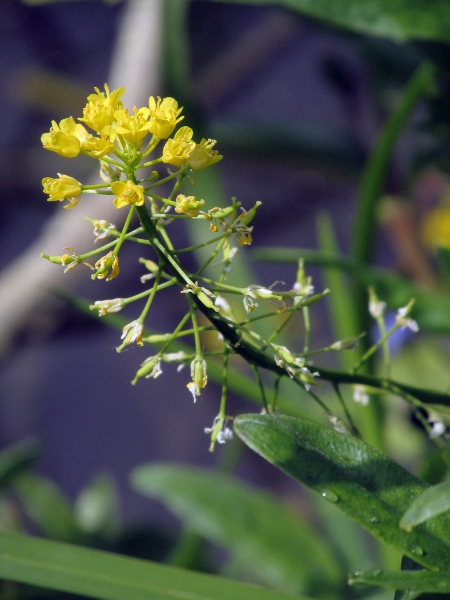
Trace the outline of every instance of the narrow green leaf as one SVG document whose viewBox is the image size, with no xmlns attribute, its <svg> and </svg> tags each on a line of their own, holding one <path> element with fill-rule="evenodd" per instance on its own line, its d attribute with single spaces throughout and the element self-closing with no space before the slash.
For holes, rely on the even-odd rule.
<svg viewBox="0 0 450 600">
<path fill-rule="evenodd" d="M 327 302 L 330 308 L 335 339 L 342 340 L 362 333 L 357 330 L 353 300 L 349 287 L 348 274 L 342 271 L 326 267 L 324 276 L 325 284 L 332 292 L 327 298 Z M 316 225 L 320 248 L 325 256 L 339 256 L 339 249 L 337 240 L 329 212 L 320 212 L 316 221 Z M 355 363 L 355 356 L 344 353 L 340 355 L 344 366 L 351 370 Z"/>
<path fill-rule="evenodd" d="M 310 593 L 328 588 L 340 578 L 338 567 L 326 545 L 301 517 L 289 510 L 277 498 L 259 490 L 255 490 L 229 477 L 211 470 L 196 469 L 191 467 L 160 464 L 140 466 L 132 472 L 131 479 L 133 487 L 145 495 L 161 500 L 180 518 L 190 530 L 195 531 L 207 539 L 228 549 L 233 556 L 234 561 L 240 563 L 242 567 L 255 573 L 263 582 L 291 591 Z"/>
<path fill-rule="evenodd" d="M 399 520 L 413 499 L 419 496 L 429 486 L 404 469 L 385 454 L 348 435 L 329 430 L 315 423 L 291 417 L 271 415 L 241 415 L 235 420 L 234 427 L 236 433 L 249 447 L 286 473 L 314 490 L 332 503 L 375 537 L 400 551 L 424 566 L 433 569 L 450 569 L 450 541 L 448 535 L 450 528 L 450 519 L 448 515 L 443 515 L 419 526 L 412 532 L 406 532 L 398 527 Z"/>
<path fill-rule="evenodd" d="M 434 89 L 434 66 L 429 63 L 424 63 L 418 68 L 405 86 L 397 106 L 382 128 L 375 146 L 363 171 L 359 187 L 357 208 L 353 228 L 352 254 L 357 263 L 372 263 L 376 246 L 376 234 L 377 226 L 376 211 L 383 194 L 389 166 L 396 143 L 403 132 L 414 107 L 420 99 Z M 370 324 L 370 315 L 367 309 L 368 298 L 366 287 L 355 282 L 353 293 L 353 300 L 356 311 L 357 327 L 362 331 L 368 331 Z M 387 0 L 394 3 L 396 0 Z"/>
<path fill-rule="evenodd" d="M 351 575 L 348 581 L 350 585 L 374 585 L 394 589 L 399 589 L 426 592 L 432 592 L 441 594 L 450 593 L 450 572 L 410 571 L 358 571 Z"/>
<path fill-rule="evenodd" d="M 69 501 L 55 484 L 47 479 L 32 473 L 24 473 L 14 480 L 14 489 L 20 500 L 26 512 L 43 534 L 51 538 L 62 541 L 75 542 L 85 541 L 85 535 L 76 523 Z"/>
<path fill-rule="evenodd" d="M 400 521 L 400 527 L 408 531 L 410 531 L 419 524 L 438 515 L 450 510 L 450 482 L 448 481 L 434 486 L 428 489 L 413 502 Z"/>
<path fill-rule="evenodd" d="M 0 454 L 0 488 L 8 484 L 14 477 L 18 473 L 24 469 L 28 468 L 39 457 L 41 444 L 36 439 L 25 439 L 3 450 Z"/>
<path fill-rule="evenodd" d="M 168 566 L 57 542 L 28 537 L 16 534 L 0 533 L 0 578 L 72 593 L 102 600 L 227 600 L 234 598 L 241 600 L 301 600 L 300 596 L 295 596 L 217 577 L 192 572 Z"/>
<path fill-rule="evenodd" d="M 400 41 L 411 39 L 439 40 L 450 43 L 450 16 L 447 0 L 369 0 L 342 0 L 338 2 L 331 0 L 278 0 L 214 0 L 222 2 L 226 1 L 241 4 L 271 5 L 275 4 L 350 30 Z"/>
</svg>

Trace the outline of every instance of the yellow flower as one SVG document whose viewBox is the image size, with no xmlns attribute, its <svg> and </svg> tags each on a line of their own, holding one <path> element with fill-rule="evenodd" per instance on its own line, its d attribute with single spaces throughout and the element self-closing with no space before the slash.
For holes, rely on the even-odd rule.
<svg viewBox="0 0 450 600">
<path fill-rule="evenodd" d="M 252 237 L 250 233 L 251 229 L 249 230 L 243 230 L 237 231 L 236 235 L 236 239 L 239 244 L 242 245 L 251 245 L 252 241 Z"/>
<path fill-rule="evenodd" d="M 48 201 L 61 201 L 67 198 L 77 197 L 81 195 L 82 191 L 81 184 L 76 180 L 70 176 L 58 174 L 58 179 L 47 177 L 42 180 L 43 189 L 44 193 L 49 195 Z"/>
<path fill-rule="evenodd" d="M 450 205 L 443 204 L 430 211 L 423 219 L 421 227 L 421 234 L 424 245 L 431 249 L 438 247 L 441 247 L 450 249 Z"/>
<path fill-rule="evenodd" d="M 199 213 L 198 214 L 198 209 L 204 205 L 205 201 L 203 200 L 198 200 L 193 196 L 186 196 L 182 194 L 179 194 L 176 199 L 176 203 L 175 212 L 177 213 L 186 214 L 192 217 L 197 217 Z"/>
<path fill-rule="evenodd" d="M 144 137 L 148 134 L 148 108 L 134 108 L 134 114 L 130 116 L 127 109 L 122 109 L 115 111 L 114 115 L 117 122 L 116 133 L 122 136 L 126 140 L 135 144 L 140 148 Z"/>
<path fill-rule="evenodd" d="M 115 145 L 106 139 L 98 138 L 89 133 L 83 125 L 76 123 L 72 117 L 61 120 L 59 127 L 56 122 L 52 120 L 52 126 L 49 133 L 44 133 L 41 138 L 44 148 L 57 153 L 65 157 L 76 157 L 83 150 L 89 151 L 94 158 L 99 158 L 115 150 Z"/>
<path fill-rule="evenodd" d="M 111 188 L 112 192 L 117 196 L 114 200 L 114 205 L 116 209 L 135 204 L 139 206 L 144 205 L 144 190 L 143 186 L 134 184 L 130 179 L 126 182 L 122 181 L 117 181 L 112 183 Z"/>
<path fill-rule="evenodd" d="M 41 137 L 41 141 L 45 149 L 52 151 L 64 157 L 71 158 L 78 156 L 80 152 L 81 146 L 80 141 L 73 131 L 72 124 L 76 125 L 72 118 L 68 118 L 61 121 L 59 125 L 53 120 L 49 133 L 44 133 Z"/>
<path fill-rule="evenodd" d="M 196 144 L 194 149 L 191 153 L 189 159 L 189 165 L 194 170 L 200 170 L 219 162 L 224 156 L 220 155 L 217 150 L 213 150 L 214 145 L 217 144 L 215 140 L 207 139 L 209 140 L 203 139 L 200 144 Z"/>
<path fill-rule="evenodd" d="M 119 264 L 118 257 L 114 255 L 111 250 L 108 254 L 101 258 L 95 263 L 96 273 L 92 275 L 92 279 L 104 279 L 106 276 L 106 281 L 109 281 L 118 276 L 119 272 Z M 111 274 L 107 277 L 108 273 L 111 268 Z"/>
<path fill-rule="evenodd" d="M 98 88 L 94 88 L 97 92 L 94 94 L 90 94 L 87 99 L 88 101 L 83 111 L 83 117 L 78 120 L 84 121 L 90 128 L 99 133 L 105 134 L 109 133 L 109 126 L 113 123 L 115 111 L 124 108 L 120 99 L 126 89 L 122 87 L 110 92 L 107 84 L 104 84 L 105 89 L 105 93 L 101 92 Z"/>
<path fill-rule="evenodd" d="M 177 166 L 183 165 L 188 159 L 195 146 L 195 142 L 192 141 L 193 131 L 191 128 L 184 126 L 177 131 L 174 137 L 168 139 L 164 146 L 162 158 L 163 162 Z"/>
<path fill-rule="evenodd" d="M 164 98 L 162 101 L 160 97 L 158 97 L 156 102 L 153 96 L 149 98 L 150 120 L 148 126 L 148 130 L 153 134 L 159 138 L 164 139 L 168 138 L 173 131 L 177 123 L 183 119 L 184 117 L 177 118 L 183 109 L 178 107 L 178 102 L 174 99 L 170 97 Z"/>
<path fill-rule="evenodd" d="M 114 152 L 116 148 L 114 144 L 106 138 L 98 138 L 90 134 L 89 133 L 89 138 L 85 142 L 81 144 L 82 149 L 90 153 L 92 157 L 96 158 L 100 158 L 110 153 Z"/>
</svg>

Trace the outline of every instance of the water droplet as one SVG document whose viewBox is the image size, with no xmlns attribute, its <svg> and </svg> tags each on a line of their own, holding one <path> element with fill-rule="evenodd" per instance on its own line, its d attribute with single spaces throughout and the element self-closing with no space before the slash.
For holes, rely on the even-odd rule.
<svg viewBox="0 0 450 600">
<path fill-rule="evenodd" d="M 417 555 L 418 556 L 422 556 L 424 553 L 423 549 L 418 545 L 414 545 L 411 549 L 411 551 L 412 553 Z"/>
<path fill-rule="evenodd" d="M 371 517 L 370 519 L 370 522 L 374 523 L 378 523 L 378 518 L 374 516 L 375 517 Z"/>
<path fill-rule="evenodd" d="M 322 493 L 322 497 L 329 501 L 333 503 L 337 503 L 339 500 L 339 498 L 334 492 L 330 491 L 323 491 Z"/>
</svg>

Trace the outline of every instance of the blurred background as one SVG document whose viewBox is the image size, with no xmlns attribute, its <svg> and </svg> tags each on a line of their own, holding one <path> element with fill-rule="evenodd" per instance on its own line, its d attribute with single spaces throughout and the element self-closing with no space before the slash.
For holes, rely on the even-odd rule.
<svg viewBox="0 0 450 600">
<path fill-rule="evenodd" d="M 118 220 L 106 199 L 85 200 L 72 212 L 46 202 L 41 179 L 61 171 L 85 182 L 97 178 L 87 157 L 69 161 L 42 149 L 40 138 L 53 120 L 80 116 L 88 94 L 108 83 L 111 89 L 125 86 L 124 106 L 145 106 L 149 95 L 176 96 L 197 136 L 214 138 L 225 159 L 198 183 L 213 192 L 209 207 L 236 196 L 246 209 L 261 199 L 251 246 L 240 251 L 253 270 L 251 282 L 267 286 L 280 279 L 291 287 L 295 279 L 296 263 L 252 262 L 262 246 L 317 248 L 317 218 L 324 210 L 329 214 L 341 253 L 348 253 L 361 172 L 381 128 L 409 77 L 424 59 L 433 59 L 440 67 L 440 93 L 418 106 L 396 147 L 384 192 L 392 197 L 381 205 L 374 261 L 432 289 L 438 288 L 434 259 L 420 236 L 422 220 L 447 192 L 448 142 L 447 47 L 440 41 L 399 43 L 335 27 L 279 6 L 193 0 L 160 0 L 28 2 L 5 0 L 0 5 L 0 44 L 2 112 L 0 190 L 0 445 L 5 448 L 25 438 L 39 441 L 36 471 L 50 480 L 72 501 L 98 474 L 108 474 L 109 485 L 116 489 L 119 516 L 128 528 L 142 523 L 175 525 L 168 512 L 130 489 L 129 470 L 142 463 L 162 460 L 210 466 L 224 459 L 221 447 L 211 456 L 203 429 L 209 427 L 218 409 L 220 389 L 213 381 L 195 406 L 186 387 L 190 374 L 169 369 L 158 379 L 129 385 L 137 368 L 150 352 L 138 347 L 116 354 L 120 334 L 61 298 L 63 291 L 93 301 L 141 292 L 139 251 L 127 250 L 127 267 L 114 282 L 91 281 L 89 271 L 80 267 L 63 275 L 62 268 L 46 263 L 38 254 L 62 254 L 64 245 L 86 252 L 92 245 L 92 227 L 83 217 Z M 289 498 L 298 487 L 253 454 L 244 452 L 238 471 L 250 480 Z M 176 293 L 151 309 L 150 325 L 158 332 L 168 332 L 181 316 Z M 327 311 L 324 306 L 315 313 L 314 331 L 317 346 L 334 340 Z M 229 414 L 258 409 L 237 393 L 229 399 Z M 325 286 L 318 270 L 311 268 L 318 292 Z M 193 232 L 179 231 L 182 244 Z"/>
</svg>

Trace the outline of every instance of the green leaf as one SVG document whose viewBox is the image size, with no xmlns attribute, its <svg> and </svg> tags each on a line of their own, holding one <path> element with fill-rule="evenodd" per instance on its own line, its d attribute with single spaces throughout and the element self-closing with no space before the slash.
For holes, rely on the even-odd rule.
<svg viewBox="0 0 450 600">
<path fill-rule="evenodd" d="M 241 4 L 271 5 L 275 4 L 350 30 L 400 41 L 411 39 L 438 40 L 450 43 L 450 14 L 447 0 L 342 0 L 338 3 L 334 0 L 281 0 L 224 0 Z"/>
<path fill-rule="evenodd" d="M 40 451 L 40 445 L 38 441 L 34 439 L 25 439 L 3 450 L 0 454 L 0 488 L 9 484 L 12 479 L 21 471 L 29 467 L 39 457 Z"/>
<path fill-rule="evenodd" d="M 450 541 L 448 535 L 450 520 L 446 514 L 420 526 L 412 532 L 406 532 L 398 527 L 399 520 L 413 499 L 418 496 L 429 486 L 404 469 L 385 454 L 348 435 L 329 430 L 315 423 L 291 417 L 271 415 L 242 415 L 235 419 L 234 430 L 249 447 L 286 473 L 314 490 L 332 503 L 375 537 L 400 551 L 427 568 L 450 569 Z"/>
<path fill-rule="evenodd" d="M 207 539 L 228 549 L 233 556 L 234 561 L 240 563 L 242 567 L 255 573 L 263 582 L 291 591 L 310 593 L 319 589 L 324 590 L 339 580 L 339 571 L 333 556 L 327 546 L 299 515 L 293 513 L 275 497 L 260 490 L 255 490 L 229 477 L 214 471 L 162 464 L 141 466 L 132 472 L 131 479 L 133 487 L 145 495 L 161 500 L 181 519 L 189 529 L 198 533 Z"/>
<path fill-rule="evenodd" d="M 447 481 L 434 486 L 428 489 L 413 502 L 400 521 L 400 527 L 410 532 L 414 527 L 425 521 L 450 510 L 450 482 Z"/>
<path fill-rule="evenodd" d="M 0 533 L 0 578 L 72 593 L 103 600 L 228 600 L 233 597 L 242 600 L 301 600 L 299 596 L 295 596 L 221 578 L 157 564 L 147 561 L 129 558 L 67 544 L 8 533 Z"/>
<path fill-rule="evenodd" d="M 89 533 L 112 539 L 119 533 L 120 528 L 119 503 L 117 491 L 114 479 L 106 473 L 97 475 L 93 480 L 88 487 L 84 488 L 78 496 L 75 503 L 74 510 L 75 518 L 80 528 Z"/>
<path fill-rule="evenodd" d="M 410 571 L 359 571 L 350 576 L 349 581 L 349 585 L 375 585 L 393 589 L 409 589 L 413 591 L 432 592 L 443 594 L 450 593 L 450 572 Z"/>
<path fill-rule="evenodd" d="M 69 501 L 55 484 L 46 478 L 30 473 L 24 473 L 14 480 L 14 489 L 20 500 L 26 512 L 38 527 L 46 536 L 60 541 L 79 542 L 85 541 L 85 533 L 77 526 Z"/>
</svg>

